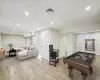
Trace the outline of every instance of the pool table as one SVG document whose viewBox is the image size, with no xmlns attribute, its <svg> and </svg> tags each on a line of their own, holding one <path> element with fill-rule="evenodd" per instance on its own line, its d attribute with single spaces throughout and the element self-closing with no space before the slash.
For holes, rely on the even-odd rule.
<svg viewBox="0 0 100 80">
<path fill-rule="evenodd" d="M 82 52 L 77 52 L 67 57 L 63 58 L 64 65 L 66 62 L 68 64 L 69 76 L 72 77 L 73 75 L 73 69 L 74 69 L 81 72 L 82 76 L 82 80 L 87 80 L 88 75 L 90 74 L 90 76 L 93 72 L 93 68 L 95 60 L 96 55 L 92 53 Z"/>
</svg>

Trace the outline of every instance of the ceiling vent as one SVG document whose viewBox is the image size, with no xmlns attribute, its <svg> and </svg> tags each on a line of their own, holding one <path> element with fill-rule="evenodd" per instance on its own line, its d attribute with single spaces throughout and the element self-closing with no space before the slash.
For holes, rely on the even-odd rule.
<svg viewBox="0 0 100 80">
<path fill-rule="evenodd" d="M 53 13 L 54 11 L 54 10 L 50 8 L 45 11 L 48 13 Z"/>
</svg>

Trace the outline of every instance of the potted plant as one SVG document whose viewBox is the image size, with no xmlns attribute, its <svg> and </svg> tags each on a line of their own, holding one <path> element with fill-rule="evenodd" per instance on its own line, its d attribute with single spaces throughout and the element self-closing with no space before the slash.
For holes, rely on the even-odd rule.
<svg viewBox="0 0 100 80">
<path fill-rule="evenodd" d="M 10 43 L 9 45 L 10 49 L 12 48 L 13 44 Z"/>
</svg>

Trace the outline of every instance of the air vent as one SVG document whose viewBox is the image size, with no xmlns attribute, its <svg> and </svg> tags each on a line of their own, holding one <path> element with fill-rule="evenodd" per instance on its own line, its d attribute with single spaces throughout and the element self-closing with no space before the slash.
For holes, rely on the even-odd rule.
<svg viewBox="0 0 100 80">
<path fill-rule="evenodd" d="M 53 13 L 54 11 L 54 10 L 50 8 L 45 11 L 48 13 Z"/>
</svg>

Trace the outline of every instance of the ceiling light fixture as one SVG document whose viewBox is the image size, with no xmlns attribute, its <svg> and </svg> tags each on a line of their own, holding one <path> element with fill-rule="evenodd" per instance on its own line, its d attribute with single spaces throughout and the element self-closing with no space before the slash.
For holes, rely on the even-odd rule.
<svg viewBox="0 0 100 80">
<path fill-rule="evenodd" d="M 40 29 L 39 27 L 38 30 Z"/>
<path fill-rule="evenodd" d="M 25 15 L 28 16 L 29 16 L 29 12 L 25 12 Z"/>
<path fill-rule="evenodd" d="M 54 23 L 55 22 L 51 22 L 52 26 Z"/>
<path fill-rule="evenodd" d="M 100 30 L 96 30 L 96 31 L 100 31 Z"/>
<path fill-rule="evenodd" d="M 25 37 L 27 37 L 26 33 L 24 36 Z"/>
<path fill-rule="evenodd" d="M 91 9 L 91 6 L 88 6 L 84 9 L 87 11 Z"/>
<path fill-rule="evenodd" d="M 27 35 L 28 36 L 30 36 L 29 32 Z"/>
<path fill-rule="evenodd" d="M 32 31 L 32 35 L 35 35 L 34 31 L 33 33 Z"/>
<path fill-rule="evenodd" d="M 17 24 L 18 28 L 20 25 L 21 24 Z"/>
</svg>

